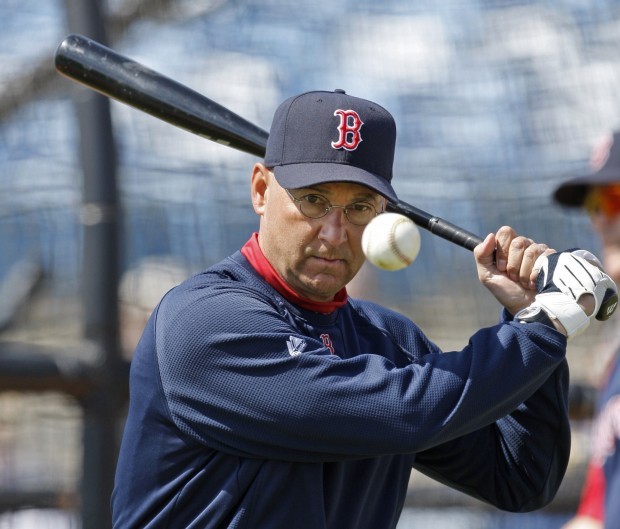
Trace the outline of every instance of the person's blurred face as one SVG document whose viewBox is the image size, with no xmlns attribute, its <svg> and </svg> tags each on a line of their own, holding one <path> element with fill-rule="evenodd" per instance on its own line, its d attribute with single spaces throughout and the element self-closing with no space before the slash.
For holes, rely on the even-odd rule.
<svg viewBox="0 0 620 529">
<path fill-rule="evenodd" d="M 601 238 L 603 250 L 603 265 L 606 271 L 614 281 L 620 282 L 620 184 L 613 184 L 604 186 L 593 186 L 586 197 L 585 206 L 590 216 L 593 226 Z"/>
<path fill-rule="evenodd" d="M 301 296 L 316 301 L 330 301 L 357 273 L 366 259 L 360 246 L 364 226 L 352 224 L 346 217 L 343 208 L 333 208 L 322 218 L 309 218 L 301 212 L 299 206 L 277 182 L 273 173 L 261 164 L 255 164 L 252 176 L 252 198 L 254 209 L 260 217 L 259 244 L 265 256 L 280 276 Z M 311 194 L 323 197 L 333 205 L 347 205 L 361 201 L 372 204 L 378 212 L 384 209 L 385 199 L 375 192 L 364 186 L 352 183 L 336 182 L 289 191 L 293 197 L 298 198 Z"/>
</svg>

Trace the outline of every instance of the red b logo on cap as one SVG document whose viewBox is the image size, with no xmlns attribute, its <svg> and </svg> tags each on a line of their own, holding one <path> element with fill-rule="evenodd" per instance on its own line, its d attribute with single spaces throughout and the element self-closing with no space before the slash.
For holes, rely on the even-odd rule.
<svg viewBox="0 0 620 529">
<path fill-rule="evenodd" d="M 340 117 L 340 123 L 338 127 L 339 135 L 338 141 L 330 143 L 334 149 L 344 148 L 346 150 L 351 151 L 356 149 L 362 141 L 360 134 L 360 129 L 364 123 L 356 112 L 352 110 L 346 110 L 336 109 L 334 115 Z"/>
</svg>

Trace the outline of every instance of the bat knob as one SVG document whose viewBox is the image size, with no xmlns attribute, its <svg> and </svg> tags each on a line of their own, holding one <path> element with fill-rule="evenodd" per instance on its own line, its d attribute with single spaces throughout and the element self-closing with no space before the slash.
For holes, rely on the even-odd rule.
<svg viewBox="0 0 620 529">
<path fill-rule="evenodd" d="M 610 318 L 615 311 L 617 307 L 618 303 L 618 294 L 611 289 L 607 289 L 607 290 L 604 296 L 603 301 L 596 315 L 596 319 L 600 321 L 604 321 Z"/>
</svg>

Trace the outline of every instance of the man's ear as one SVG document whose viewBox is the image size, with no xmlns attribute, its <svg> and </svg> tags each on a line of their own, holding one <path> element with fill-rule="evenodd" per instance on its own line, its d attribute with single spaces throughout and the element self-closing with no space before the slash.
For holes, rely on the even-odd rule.
<svg viewBox="0 0 620 529">
<path fill-rule="evenodd" d="M 254 210 L 258 215 L 263 215 L 267 190 L 271 176 L 270 170 L 261 163 L 256 163 L 253 168 L 251 179 L 251 197 Z"/>
</svg>

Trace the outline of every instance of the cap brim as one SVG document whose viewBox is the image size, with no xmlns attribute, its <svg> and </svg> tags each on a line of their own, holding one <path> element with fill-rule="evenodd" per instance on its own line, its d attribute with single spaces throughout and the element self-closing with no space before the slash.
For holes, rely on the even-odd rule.
<svg viewBox="0 0 620 529">
<path fill-rule="evenodd" d="M 393 202 L 397 202 L 398 198 L 393 188 L 384 178 L 354 166 L 331 162 L 327 163 L 313 163 L 291 164 L 273 167 L 273 171 L 279 184 L 283 187 L 293 189 L 306 187 L 323 183 L 348 182 L 366 186 Z"/>
<path fill-rule="evenodd" d="M 589 189 L 592 186 L 620 182 L 620 171 L 612 168 L 605 168 L 595 173 L 575 178 L 568 181 L 560 185 L 555 191 L 553 195 L 555 200 L 562 205 L 577 207 L 582 206 L 584 202 Z"/>
</svg>

